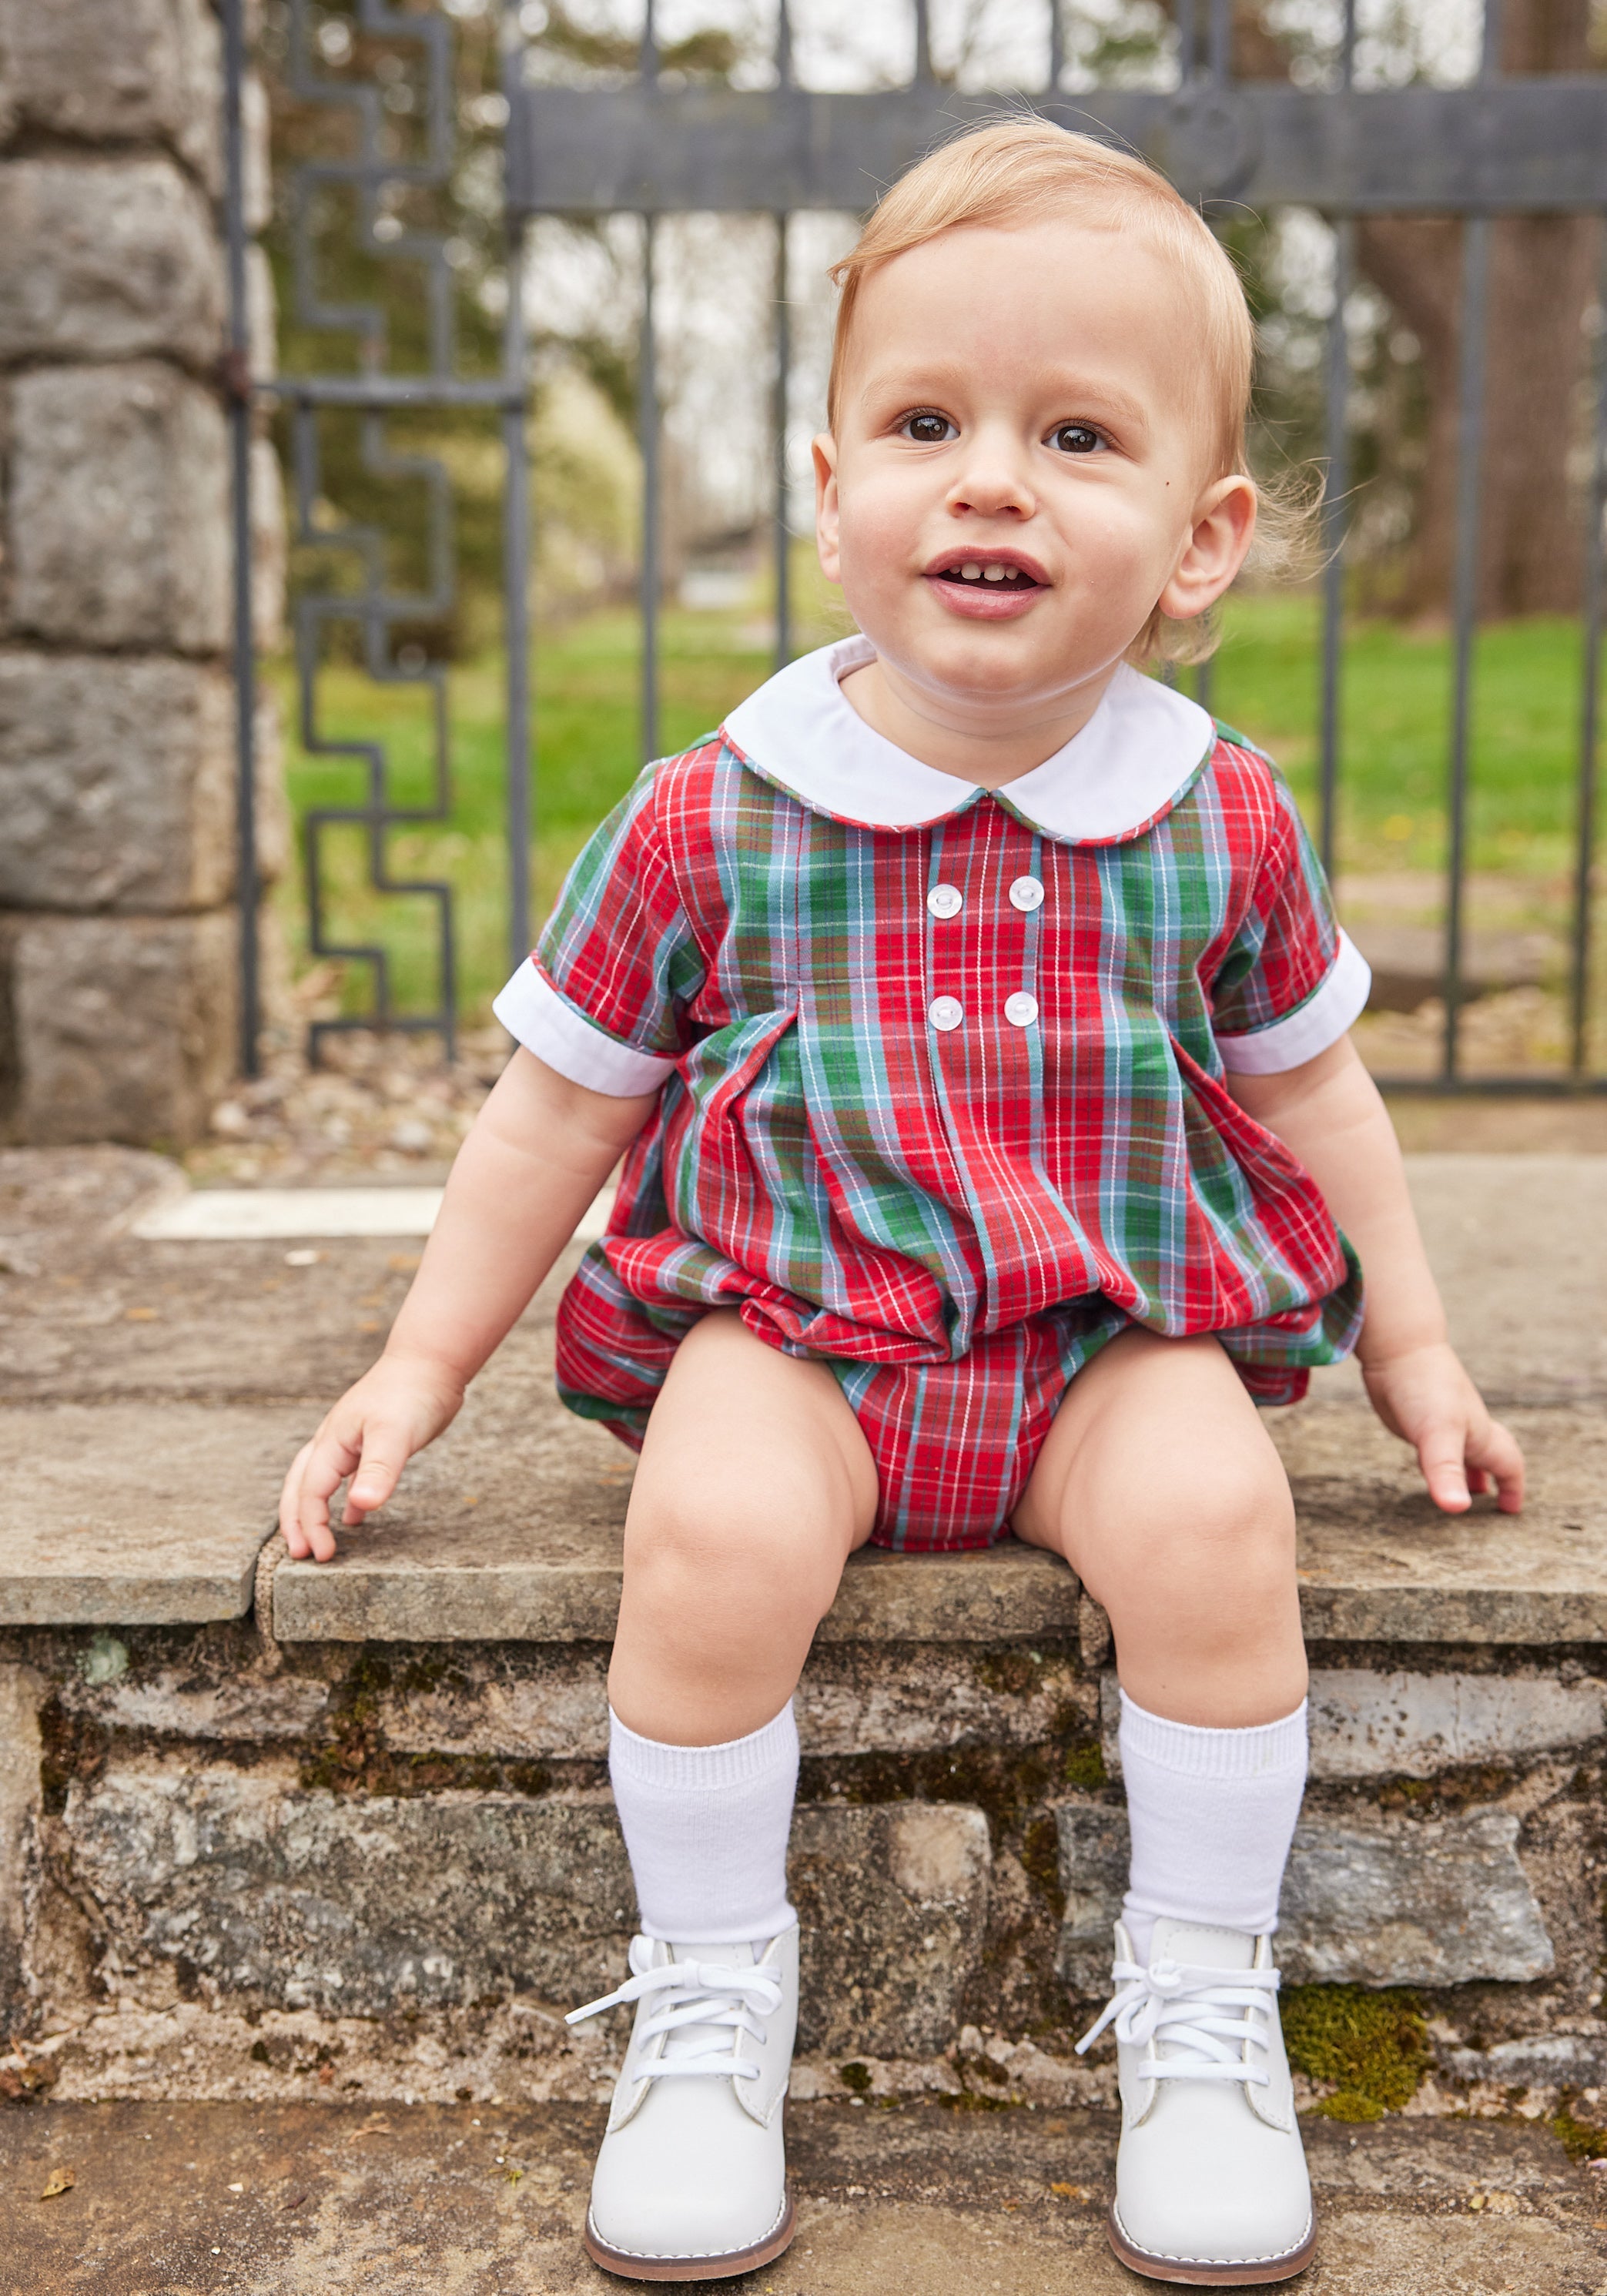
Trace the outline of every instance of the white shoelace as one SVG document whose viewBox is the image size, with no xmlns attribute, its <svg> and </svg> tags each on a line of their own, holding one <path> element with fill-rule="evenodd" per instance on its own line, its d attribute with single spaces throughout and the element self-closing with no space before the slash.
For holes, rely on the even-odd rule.
<svg viewBox="0 0 1607 2296">
<path fill-rule="evenodd" d="M 730 2034 L 729 2041 L 716 2038 L 666 2052 L 645 2062 L 639 2055 L 630 2072 L 637 2079 L 714 2076 L 756 2079 L 762 2068 L 742 2056 L 742 2038 L 764 2041 L 763 2020 L 780 2007 L 783 1988 L 780 1972 L 762 1967 L 742 1968 L 721 1963 L 676 1961 L 657 1968 L 645 1964 L 652 1948 L 648 1940 L 635 1939 L 629 1951 L 633 1975 L 614 1991 L 567 2014 L 565 2021 L 571 2026 L 618 2005 L 631 2005 L 655 1993 L 666 1996 L 663 2006 L 642 2023 L 633 2038 L 638 2046 L 689 2027 L 717 2028 Z"/>
<path fill-rule="evenodd" d="M 1147 1967 L 1118 1959 L 1112 1972 L 1118 1990 L 1099 2018 L 1076 2046 L 1081 2054 L 1112 2021 L 1119 2041 L 1148 2048 L 1137 2071 L 1145 2079 L 1226 2079 L 1266 2087 L 1271 2080 L 1265 2065 L 1249 2062 L 1245 2044 L 1265 2050 L 1267 2046 L 1268 2011 L 1281 1981 L 1276 1969 L 1227 1971 L 1160 1961 Z M 1174 2054 L 1160 2058 L 1152 2045 L 1161 2039 Z M 1259 2021 L 1250 2013 L 1264 2012 Z"/>
</svg>

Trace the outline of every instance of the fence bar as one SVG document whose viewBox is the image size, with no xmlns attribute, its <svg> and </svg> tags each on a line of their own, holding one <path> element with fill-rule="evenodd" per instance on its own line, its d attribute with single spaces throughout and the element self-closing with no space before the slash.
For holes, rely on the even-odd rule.
<svg viewBox="0 0 1607 2296">
<path fill-rule="evenodd" d="M 774 59 L 778 87 L 785 89 L 793 84 L 791 31 L 788 0 L 777 0 L 777 8 Z"/>
<path fill-rule="evenodd" d="M 1049 62 L 1046 88 L 1051 94 L 1059 89 L 1066 62 L 1065 32 L 1062 0 L 1048 0 L 1049 18 Z"/>
<path fill-rule="evenodd" d="M 914 79 L 916 84 L 929 84 L 932 78 L 931 49 L 929 0 L 914 0 L 914 13 L 915 49 Z"/>
<path fill-rule="evenodd" d="M 1324 871 L 1332 880 L 1336 871 L 1343 619 L 1343 579 L 1344 499 L 1349 484 L 1348 454 L 1349 347 L 1345 315 L 1354 268 L 1355 225 L 1350 217 L 1341 217 L 1335 225 L 1332 312 L 1327 343 L 1325 439 L 1326 474 L 1322 509 L 1323 564 L 1323 630 L 1319 767 L 1319 849 Z"/>
<path fill-rule="evenodd" d="M 224 7 L 225 192 L 228 325 L 225 375 L 229 401 L 234 537 L 233 596 L 233 656 L 236 718 L 236 881 L 239 912 L 239 1059 L 242 1073 L 250 1078 L 259 1074 L 260 990 L 258 970 L 258 910 L 259 896 L 255 779 L 255 683 L 250 480 L 252 406 L 246 271 L 246 233 L 244 209 L 242 98 L 246 56 L 242 0 L 226 0 Z"/>
<path fill-rule="evenodd" d="M 789 300 L 789 217 L 783 212 L 775 216 L 775 328 L 773 422 L 776 463 L 774 516 L 775 667 L 779 671 L 791 660 L 790 512 L 788 439 L 791 348 Z"/>
<path fill-rule="evenodd" d="M 1587 490 L 1583 628 L 1583 668 L 1578 774 L 1570 1012 L 1570 1072 L 1576 1082 L 1584 1082 L 1587 1067 L 1593 926 L 1594 866 L 1604 581 L 1603 522 L 1607 518 L 1607 216 L 1600 220 L 1597 333 L 1595 356 L 1595 414 L 1591 475 Z"/>
<path fill-rule="evenodd" d="M 1455 664 L 1448 801 L 1448 838 L 1444 988 L 1445 1016 L 1442 1072 L 1447 1083 L 1458 1075 L 1471 727 L 1472 673 L 1479 586 L 1479 553 L 1486 331 L 1490 227 L 1488 218 L 1477 215 L 1465 219 L 1458 411 L 1456 529 L 1454 586 Z"/>
<path fill-rule="evenodd" d="M 1198 38 L 1197 34 L 1198 0 L 1177 0 L 1177 16 L 1179 37 L 1178 61 L 1180 83 L 1185 86 L 1194 78 L 1197 70 Z"/>
<path fill-rule="evenodd" d="M 531 855 L 535 831 L 529 650 L 529 476 L 526 415 L 523 405 L 505 409 L 502 418 L 504 454 L 504 545 L 506 800 L 508 842 L 508 925 L 511 969 L 517 970 L 531 947 Z M 523 362 L 522 270 L 523 231 L 516 225 L 509 233 L 507 310 L 504 324 L 504 361 L 511 373 Z"/>
<path fill-rule="evenodd" d="M 506 382 L 430 376 L 374 374 L 321 377 L 279 376 L 258 387 L 262 396 L 295 406 L 339 406 L 370 412 L 441 406 L 467 408 L 505 408 L 523 402 L 523 390 L 511 390 Z"/>
<path fill-rule="evenodd" d="M 641 736 L 644 760 L 657 755 L 659 706 L 659 619 L 660 591 L 660 417 L 656 376 L 656 340 L 654 302 L 656 219 L 651 215 L 642 216 L 644 275 L 638 364 L 638 433 L 642 468 L 641 571 L 639 592 L 641 627 Z"/>
<path fill-rule="evenodd" d="M 1231 69 L 1233 16 L 1233 0 L 1209 0 L 1209 71 L 1213 86 L 1226 86 Z"/>
</svg>

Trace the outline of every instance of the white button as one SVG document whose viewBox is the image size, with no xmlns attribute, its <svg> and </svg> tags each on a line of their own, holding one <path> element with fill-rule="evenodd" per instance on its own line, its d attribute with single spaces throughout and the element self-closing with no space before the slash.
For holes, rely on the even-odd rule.
<svg viewBox="0 0 1607 2296">
<path fill-rule="evenodd" d="M 1025 912 L 1035 911 L 1045 900 L 1045 890 L 1040 881 L 1030 875 L 1023 875 L 1013 882 L 1009 888 L 1009 899 L 1017 909 Z"/>
<path fill-rule="evenodd" d="M 931 889 L 927 897 L 927 907 L 935 917 L 946 919 L 957 914 L 963 906 L 963 897 L 958 888 L 947 883 L 940 883 Z"/>
<path fill-rule="evenodd" d="M 1038 1005 L 1035 997 L 1028 992 L 1018 991 L 1006 999 L 1004 1008 L 1005 1017 L 1013 1026 L 1027 1028 L 1037 1020 Z"/>
<path fill-rule="evenodd" d="M 941 1031 L 950 1031 L 959 1027 L 963 1018 L 963 1009 L 958 1000 L 951 996 L 942 996 L 933 1000 L 929 1007 L 928 1017 L 932 1026 Z"/>
</svg>

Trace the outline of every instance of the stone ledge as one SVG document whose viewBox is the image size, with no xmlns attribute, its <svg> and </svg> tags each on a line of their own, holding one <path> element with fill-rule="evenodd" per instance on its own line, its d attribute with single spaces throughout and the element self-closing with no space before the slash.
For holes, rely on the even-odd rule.
<svg viewBox="0 0 1607 2296">
<path fill-rule="evenodd" d="M 472 1394 L 457 1427 L 412 1465 L 399 1497 L 329 1566 L 283 1562 L 273 1576 L 271 1632 L 283 1643 L 607 1642 L 617 1613 L 629 1461 L 607 1437 L 509 1382 Z M 1607 1643 L 1607 1426 L 1579 1406 L 1510 1414 L 1531 1456 L 1535 1496 L 1520 1518 L 1481 1505 L 1464 1519 L 1439 1518 L 1416 1489 L 1406 1457 L 1360 1406 L 1338 1401 L 1282 1415 L 1274 1428 L 1291 1470 L 1300 1518 L 1302 1615 L 1311 1641 L 1545 1647 Z M 311 1423 L 307 1406 L 164 1401 L 18 1406 L 6 1411 L 7 1442 L 21 1465 L 0 1503 L 0 1624 L 117 1626 L 241 1617 L 250 1609 L 250 1571 L 269 1530 L 279 1476 Z M 852 1559 L 822 1643 L 982 1643 L 1078 1636 L 1078 1583 L 1060 1561 L 1007 1541 L 983 1554 L 907 1558 L 869 1550 Z M 1101 1615 L 1083 1602 L 1082 1627 Z"/>
<path fill-rule="evenodd" d="M 0 1415 L 0 1439 L 10 1469 L 0 1490 L 0 1626 L 130 1626 L 236 1619 L 250 1611 L 257 1558 L 272 1522 L 272 1491 L 302 1437 L 302 1414 L 205 1404 L 150 1406 L 116 1403 L 94 1406 L 59 1405 L 8 1409 Z"/>
</svg>

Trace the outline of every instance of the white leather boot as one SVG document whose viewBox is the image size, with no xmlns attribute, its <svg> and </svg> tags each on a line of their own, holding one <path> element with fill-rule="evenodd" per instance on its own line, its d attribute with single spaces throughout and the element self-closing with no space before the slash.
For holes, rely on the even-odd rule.
<svg viewBox="0 0 1607 2296">
<path fill-rule="evenodd" d="M 631 1976 L 617 1991 L 570 2014 L 570 2024 L 619 2004 L 637 2004 L 635 2021 L 595 2169 L 584 2243 L 593 2261 L 611 2273 L 644 2281 L 721 2278 L 750 2271 L 782 2254 L 793 2236 L 793 2209 L 786 2189 L 783 2121 L 797 2018 L 799 1931 L 795 1923 L 765 1946 L 667 1944 L 637 1936 L 629 1948 Z"/>
<path fill-rule="evenodd" d="M 1303 2270 L 1315 2251 L 1315 2226 L 1309 2185 L 1281 2030 L 1270 1938 L 1164 1918 L 1156 1923 L 1149 1967 L 1137 1965 L 1124 1925 L 1116 1924 L 1115 1997 L 1078 2048 L 1085 2050 L 1107 2023 L 1115 2022 L 1123 2120 L 1108 2237 L 1116 2254 L 1130 2269 L 1158 2280 L 1192 2285 L 1250 2285 L 1283 2281 Z"/>
</svg>

